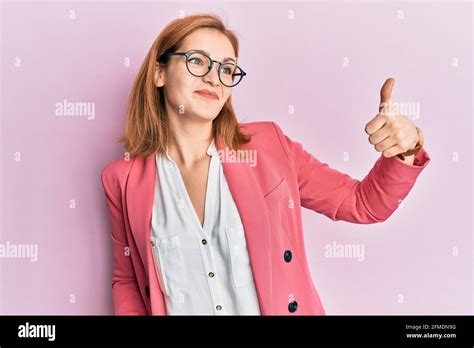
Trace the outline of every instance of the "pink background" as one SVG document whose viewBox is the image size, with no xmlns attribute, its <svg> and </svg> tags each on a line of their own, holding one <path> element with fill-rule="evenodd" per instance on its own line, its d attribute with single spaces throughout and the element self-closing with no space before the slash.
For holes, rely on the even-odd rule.
<svg viewBox="0 0 474 348">
<path fill-rule="evenodd" d="M 240 121 L 276 121 L 291 138 L 301 142 L 316 158 L 361 181 L 380 155 L 369 142 L 363 128 L 377 113 L 380 87 L 387 77 L 395 77 L 394 101 L 419 103 L 420 114 L 411 118 L 423 131 L 431 161 L 400 208 L 384 224 L 364 225 L 336 222 L 306 209 L 303 214 L 306 246 L 312 275 L 328 314 L 473 314 L 472 159 L 472 2 L 248 2 L 144 2 L 110 1 L 106 2 L 4 2 L 1 9 L 1 230 L 0 243 L 37 244 L 38 260 L 34 262 L 24 258 L 0 258 L 0 314 L 112 314 L 111 288 L 112 254 L 104 194 L 98 177 L 101 169 L 124 152 L 112 139 L 123 131 L 126 104 L 133 79 L 152 42 L 166 24 L 181 14 L 216 12 L 238 34 L 241 43 L 240 62 L 248 75 L 232 93 Z M 55 116 L 55 103 L 64 101 L 95 103 L 95 118 Z M 364 260 L 325 257 L 325 245 L 338 244 L 362 244 L 365 249 Z M 75 10 L 75 20 L 70 19 L 70 10 Z M 21 153 L 21 161 L 15 160 L 15 153 Z M 70 208 L 70 200 L 75 200 L 75 208 Z M 343 66 L 345 56 L 350 65 Z"/>
</svg>

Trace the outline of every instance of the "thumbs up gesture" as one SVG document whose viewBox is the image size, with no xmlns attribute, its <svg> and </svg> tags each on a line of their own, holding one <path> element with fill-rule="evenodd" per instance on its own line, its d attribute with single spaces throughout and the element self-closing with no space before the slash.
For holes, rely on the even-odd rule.
<svg viewBox="0 0 474 348">
<path fill-rule="evenodd" d="M 388 78 L 383 85 L 380 92 L 380 101 L 379 112 L 371 121 L 366 124 L 365 131 L 369 136 L 369 143 L 372 144 L 377 152 L 382 152 L 383 156 L 389 158 L 414 148 L 419 140 L 419 135 L 417 131 L 416 126 L 408 117 L 399 114 L 398 104 L 394 104 L 391 97 L 394 82 L 394 78 Z"/>
</svg>

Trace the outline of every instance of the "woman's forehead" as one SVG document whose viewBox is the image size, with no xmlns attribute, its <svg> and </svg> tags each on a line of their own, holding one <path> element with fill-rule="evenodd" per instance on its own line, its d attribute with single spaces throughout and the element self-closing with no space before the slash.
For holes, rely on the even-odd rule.
<svg viewBox="0 0 474 348">
<path fill-rule="evenodd" d="M 189 35 L 184 41 L 181 49 L 184 51 L 197 50 L 210 56 L 216 60 L 223 61 L 228 58 L 235 60 L 239 60 L 236 56 L 232 45 L 228 38 L 223 34 L 215 30 L 197 30 L 197 31 Z"/>
</svg>

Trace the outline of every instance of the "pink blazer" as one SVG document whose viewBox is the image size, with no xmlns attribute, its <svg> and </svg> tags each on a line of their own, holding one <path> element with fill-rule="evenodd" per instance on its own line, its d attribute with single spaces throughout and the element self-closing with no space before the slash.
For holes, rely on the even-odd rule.
<svg viewBox="0 0 474 348">
<path fill-rule="evenodd" d="M 293 141 L 284 134 L 278 125 L 272 122 L 241 123 L 241 131 L 253 134 L 252 140 L 243 148 L 257 151 L 257 161 L 255 167 L 248 163 L 223 161 L 223 170 L 243 223 L 250 260 L 262 315 L 325 315 L 325 310 L 312 280 L 308 266 L 303 237 L 301 207 L 323 214 L 334 221 L 341 220 L 362 225 L 386 221 L 396 209 L 412 188 L 418 176 L 430 161 L 430 157 L 424 149 L 416 155 L 414 165 L 403 163 L 394 157 L 386 158 L 381 154 L 368 174 L 362 181 L 355 179 L 328 166 L 305 151 L 300 143 Z M 133 156 L 127 160 L 120 158 L 106 166 L 100 174 L 106 197 L 111 227 L 114 261 L 112 288 L 115 315 L 167 315 L 164 298 L 158 282 L 150 243 L 152 210 L 154 195 L 156 167 L 155 155 L 147 157 Z M 216 145 L 218 150 L 225 150 L 222 141 L 218 138 Z"/>
</svg>

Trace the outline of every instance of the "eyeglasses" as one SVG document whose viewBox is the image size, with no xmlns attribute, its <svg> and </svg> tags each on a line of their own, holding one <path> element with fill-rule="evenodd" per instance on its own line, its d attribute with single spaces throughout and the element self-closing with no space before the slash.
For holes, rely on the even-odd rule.
<svg viewBox="0 0 474 348">
<path fill-rule="evenodd" d="M 215 63 L 219 63 L 218 75 L 220 82 L 227 87 L 234 87 L 239 83 L 246 74 L 239 66 L 230 62 L 222 63 L 212 59 L 212 58 L 205 54 L 198 51 L 181 52 L 168 52 L 163 54 L 158 58 L 158 62 L 163 62 L 163 58 L 174 55 L 186 56 L 186 65 L 187 69 L 193 76 L 200 77 L 207 75 L 212 69 Z"/>
</svg>

